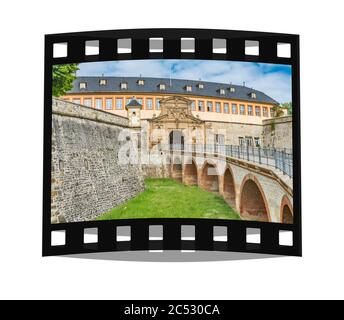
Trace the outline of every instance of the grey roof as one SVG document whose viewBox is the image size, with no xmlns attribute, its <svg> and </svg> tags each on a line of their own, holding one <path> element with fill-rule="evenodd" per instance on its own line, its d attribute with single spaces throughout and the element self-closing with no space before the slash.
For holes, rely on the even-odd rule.
<svg viewBox="0 0 344 320">
<path fill-rule="evenodd" d="M 97 93 L 101 92 L 122 93 L 155 93 L 153 94 L 163 93 L 176 94 L 185 96 L 190 95 L 195 95 L 212 97 L 217 98 L 225 98 L 243 100 L 257 102 L 277 104 L 278 102 L 264 93 L 254 89 L 239 85 L 201 81 L 177 79 L 142 77 L 99 77 L 81 76 L 83 77 L 77 77 L 73 84 L 73 88 L 68 93 Z M 128 85 L 128 89 L 121 89 L 120 84 L 125 81 Z M 86 82 L 86 89 L 79 89 L 79 83 Z M 100 79 L 107 79 L 106 85 L 100 85 L 99 83 Z M 159 90 L 159 84 L 166 84 L 166 90 Z M 192 85 L 192 91 L 187 93 L 186 89 L 186 85 Z M 144 85 L 138 85 L 138 80 L 144 80 Z M 256 98 L 251 98 L 251 92 L 256 92 Z M 236 92 L 230 92 L 229 87 L 234 87 Z M 204 85 L 203 89 L 197 88 L 199 83 Z M 225 94 L 220 94 L 220 89 L 225 89 Z"/>
<path fill-rule="evenodd" d="M 133 99 L 130 99 L 130 101 L 126 106 L 126 107 L 130 106 L 129 107 L 135 106 L 135 107 L 137 106 L 142 107 L 142 106 L 135 98 L 131 98 Z"/>
</svg>

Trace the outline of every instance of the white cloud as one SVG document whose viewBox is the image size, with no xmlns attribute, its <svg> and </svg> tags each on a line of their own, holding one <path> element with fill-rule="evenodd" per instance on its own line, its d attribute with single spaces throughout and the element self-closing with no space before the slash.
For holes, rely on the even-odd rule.
<svg viewBox="0 0 344 320">
<path fill-rule="evenodd" d="M 131 76 L 158 77 L 169 77 L 171 73 L 173 78 L 196 80 L 200 79 L 207 81 L 230 83 L 241 85 L 245 82 L 245 85 L 264 92 L 279 102 L 284 102 L 291 101 L 291 70 L 289 66 L 244 62 L 222 61 L 198 60 L 129 60 L 125 61 L 96 62 L 88 63 L 79 64 L 80 69 L 77 74 L 80 76 L 100 76 L 103 74 L 106 76 Z"/>
</svg>

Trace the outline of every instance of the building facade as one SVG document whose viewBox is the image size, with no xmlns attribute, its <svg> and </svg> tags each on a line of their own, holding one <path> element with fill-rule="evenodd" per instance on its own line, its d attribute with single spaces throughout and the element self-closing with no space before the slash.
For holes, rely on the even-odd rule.
<svg viewBox="0 0 344 320">
<path fill-rule="evenodd" d="M 268 139 L 264 138 L 264 123 L 268 120 L 274 119 L 278 102 L 264 93 L 245 86 L 211 82 L 161 78 L 127 77 L 79 77 L 74 81 L 73 88 L 61 99 L 104 111 L 120 116 L 128 118 L 130 127 L 140 130 L 144 127 L 148 132 L 148 143 L 150 147 L 160 144 L 189 144 L 204 143 L 213 144 L 244 145 L 256 147 L 263 146 Z M 283 115 L 287 116 L 287 110 L 283 109 Z M 269 139 L 269 147 L 274 147 Z M 289 144 L 285 147 L 291 147 L 291 138 Z M 288 141 L 288 137 L 283 138 Z"/>
</svg>

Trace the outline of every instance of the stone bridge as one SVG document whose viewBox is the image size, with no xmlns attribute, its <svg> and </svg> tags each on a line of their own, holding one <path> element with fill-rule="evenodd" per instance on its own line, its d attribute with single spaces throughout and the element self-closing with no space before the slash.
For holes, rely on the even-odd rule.
<svg viewBox="0 0 344 320">
<path fill-rule="evenodd" d="M 167 175 L 187 185 L 196 185 L 205 190 L 217 193 L 223 196 L 226 202 L 240 213 L 242 219 L 247 220 L 264 221 L 284 223 L 293 223 L 293 200 L 292 179 L 271 167 L 260 165 L 243 160 L 211 154 L 201 154 L 170 151 L 167 156 L 166 167 Z"/>
</svg>

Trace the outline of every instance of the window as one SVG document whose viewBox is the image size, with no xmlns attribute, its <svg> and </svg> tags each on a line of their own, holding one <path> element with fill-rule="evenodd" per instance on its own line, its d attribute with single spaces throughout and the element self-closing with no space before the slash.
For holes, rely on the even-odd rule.
<svg viewBox="0 0 344 320">
<path fill-rule="evenodd" d="M 80 83 L 79 84 L 79 89 L 86 89 L 87 85 L 87 83 L 86 82 L 82 82 Z"/>
<path fill-rule="evenodd" d="M 245 115 L 245 105 L 240 105 L 240 115 Z"/>
<path fill-rule="evenodd" d="M 229 113 L 229 104 L 228 103 L 224 103 L 223 108 L 224 106 L 224 113 Z"/>
<path fill-rule="evenodd" d="M 253 141 L 252 137 L 247 136 L 246 135 L 245 140 L 247 146 L 252 146 L 253 145 Z"/>
<path fill-rule="evenodd" d="M 202 83 L 198 83 L 197 85 L 198 89 L 204 89 L 204 84 Z"/>
<path fill-rule="evenodd" d="M 78 104 L 80 104 L 80 99 L 78 98 L 74 98 L 76 99 L 72 99 L 72 102 Z"/>
<path fill-rule="evenodd" d="M 105 79 L 100 79 L 99 81 L 99 85 L 107 85 L 107 80 Z"/>
<path fill-rule="evenodd" d="M 268 114 L 267 107 L 263 107 L 263 117 L 268 117 Z"/>
<path fill-rule="evenodd" d="M 230 87 L 229 90 L 232 94 L 233 93 L 235 92 L 235 88 L 234 87 Z"/>
<path fill-rule="evenodd" d="M 251 98 L 256 99 L 256 93 L 255 92 L 251 92 Z"/>
<path fill-rule="evenodd" d="M 127 89 L 128 88 L 128 84 L 126 82 L 122 82 L 120 85 L 120 88 L 123 89 Z"/>
<path fill-rule="evenodd" d="M 244 145 L 244 138 L 243 137 L 239 137 L 239 145 L 242 146 Z"/>
<path fill-rule="evenodd" d="M 275 115 L 275 110 L 272 108 L 270 108 L 270 117 L 274 117 Z"/>
<path fill-rule="evenodd" d="M 208 101 L 207 104 L 207 110 L 208 112 L 212 112 L 213 110 L 213 103 L 210 101 Z"/>
<path fill-rule="evenodd" d="M 220 102 L 216 102 L 215 104 L 216 112 L 219 113 L 221 112 L 221 103 Z"/>
<path fill-rule="evenodd" d="M 232 114 L 237 114 L 237 104 L 233 103 L 232 106 Z"/>
<path fill-rule="evenodd" d="M 141 98 L 137 98 L 136 101 L 141 105 L 143 105 L 143 99 Z"/>
<path fill-rule="evenodd" d="M 100 98 L 96 98 L 95 101 L 95 105 L 96 109 L 102 109 L 102 99 Z"/>
<path fill-rule="evenodd" d="M 204 110 L 204 102 L 200 100 L 198 102 L 198 111 L 199 111 L 203 112 Z"/>
<path fill-rule="evenodd" d="M 215 134 L 215 143 L 219 145 L 224 145 L 225 141 L 225 136 L 222 134 Z"/>
<path fill-rule="evenodd" d="M 157 99 L 155 100 L 156 104 L 156 110 L 160 110 L 160 99 Z"/>
<path fill-rule="evenodd" d="M 92 99 L 90 98 L 86 98 L 82 101 L 85 102 L 83 104 L 88 107 L 91 107 L 92 105 Z"/>
<path fill-rule="evenodd" d="M 105 105 L 107 110 L 112 110 L 113 108 L 113 102 L 112 98 L 106 98 Z"/>
<path fill-rule="evenodd" d="M 123 108 L 123 99 L 121 98 L 116 98 L 116 109 L 118 110 L 122 110 Z"/>
<path fill-rule="evenodd" d="M 260 138 L 258 137 L 254 137 L 255 148 L 256 147 L 260 147 Z"/>
<path fill-rule="evenodd" d="M 191 107 L 192 111 L 195 111 L 195 103 L 194 99 L 191 103 Z"/>
<path fill-rule="evenodd" d="M 148 110 L 152 110 L 153 108 L 153 102 L 152 98 L 147 98 L 146 101 L 146 106 Z"/>
<path fill-rule="evenodd" d="M 253 116 L 253 109 L 252 105 L 248 105 L 247 107 L 247 111 L 248 115 Z"/>
<path fill-rule="evenodd" d="M 192 86 L 191 85 L 187 85 L 185 88 L 187 92 L 191 92 L 192 90 Z"/>
<path fill-rule="evenodd" d="M 164 84 L 159 84 L 159 89 L 161 90 L 165 90 L 166 89 L 166 85 Z"/>
<path fill-rule="evenodd" d="M 143 86 L 144 84 L 144 80 L 143 79 L 139 79 L 137 83 L 138 83 L 139 86 Z"/>
<path fill-rule="evenodd" d="M 255 106 L 255 115 L 257 116 L 261 116 L 261 112 L 259 111 L 261 111 L 260 106 Z"/>
<path fill-rule="evenodd" d="M 221 95 L 225 95 L 225 89 L 220 89 L 219 92 Z"/>
</svg>

